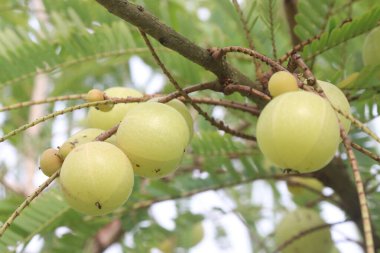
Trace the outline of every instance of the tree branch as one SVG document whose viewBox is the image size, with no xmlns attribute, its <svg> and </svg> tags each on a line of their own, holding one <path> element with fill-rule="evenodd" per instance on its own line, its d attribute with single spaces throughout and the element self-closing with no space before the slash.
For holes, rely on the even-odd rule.
<svg viewBox="0 0 380 253">
<path fill-rule="evenodd" d="M 164 46 L 177 52 L 186 58 L 212 72 L 222 81 L 229 79 L 233 80 L 241 84 L 250 86 L 255 88 L 261 90 L 261 86 L 259 83 L 251 81 L 250 79 L 227 63 L 211 57 L 208 50 L 197 45 L 158 20 L 159 19 L 148 12 L 141 6 L 136 5 L 126 0 L 95 0 L 102 5 L 111 13 L 121 18 L 131 24 L 137 27 L 157 40 Z"/>
</svg>

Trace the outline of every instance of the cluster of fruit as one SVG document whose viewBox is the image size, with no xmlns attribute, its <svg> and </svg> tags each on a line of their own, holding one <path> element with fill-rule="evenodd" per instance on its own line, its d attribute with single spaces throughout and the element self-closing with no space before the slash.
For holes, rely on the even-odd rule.
<svg viewBox="0 0 380 253">
<path fill-rule="evenodd" d="M 256 132 L 259 147 L 263 153 L 268 159 L 281 168 L 288 169 L 302 173 L 306 173 L 318 170 L 327 165 L 333 157 L 341 141 L 340 134 L 340 122 L 347 133 L 350 127 L 350 121 L 343 116 L 334 111 L 332 105 L 346 114 L 350 114 L 350 106 L 347 99 L 341 90 L 334 85 L 327 82 L 317 81 L 317 85 L 322 89 L 326 97 L 325 98 L 316 93 L 298 89 L 297 80 L 290 72 L 281 71 L 274 74 L 270 79 L 267 87 L 274 98 L 269 102 L 260 114 L 257 125 Z"/>
<path fill-rule="evenodd" d="M 131 194 L 134 182 L 134 174 L 149 178 L 158 178 L 166 176 L 175 171 L 181 161 L 186 148 L 191 139 L 193 132 L 193 119 L 186 106 L 178 100 L 173 100 L 165 104 L 153 100 L 141 103 L 114 104 L 103 104 L 89 110 L 87 121 L 88 128 L 73 135 L 57 150 L 51 148 L 42 153 L 40 160 L 40 168 L 48 177 L 61 168 L 59 180 L 63 194 L 69 205 L 78 211 L 92 215 L 102 215 L 110 212 L 125 203 Z M 87 95 L 87 102 L 100 101 L 114 97 L 120 98 L 137 97 L 144 96 L 136 90 L 120 87 L 114 87 L 103 92 L 99 90 L 91 90 Z M 120 123 L 116 134 L 105 141 L 94 141 L 96 136 Z"/>
</svg>

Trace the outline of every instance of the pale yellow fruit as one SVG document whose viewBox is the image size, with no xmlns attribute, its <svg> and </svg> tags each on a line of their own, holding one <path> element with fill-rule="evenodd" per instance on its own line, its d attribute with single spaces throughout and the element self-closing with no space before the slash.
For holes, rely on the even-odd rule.
<svg viewBox="0 0 380 253">
<path fill-rule="evenodd" d="M 65 143 L 62 144 L 59 149 L 58 154 L 62 159 L 65 159 L 68 154 L 77 146 L 91 141 L 94 141 L 97 136 L 98 136 L 105 131 L 101 129 L 91 128 L 87 128 L 77 132 L 66 140 Z"/>
<path fill-rule="evenodd" d="M 166 103 L 168 105 L 174 108 L 175 109 L 182 115 L 186 122 L 189 130 L 189 139 L 188 143 L 190 143 L 191 140 L 193 135 L 193 119 L 188 109 L 184 103 L 177 99 L 174 99 Z"/>
<path fill-rule="evenodd" d="M 296 78 L 289 72 L 285 71 L 280 71 L 275 73 L 274 73 L 269 80 L 268 85 L 268 89 L 271 95 L 271 96 L 275 97 L 290 91 L 296 91 L 298 90 L 298 86 Z"/>
<path fill-rule="evenodd" d="M 342 91 L 336 86 L 330 83 L 318 80 L 318 84 L 322 89 L 330 102 L 336 107 L 341 110 L 348 115 L 350 115 L 351 114 L 350 109 L 350 105 L 346 97 Z M 338 117 L 341 122 L 346 133 L 348 133 L 350 128 L 351 122 L 351 121 L 342 115 L 337 112 Z"/>
<path fill-rule="evenodd" d="M 103 215 L 111 212 L 125 203 L 131 194 L 134 182 L 134 176 L 132 166 L 130 162 L 123 152 L 115 146 L 109 143 L 96 141 L 83 144 L 75 148 L 65 159 L 61 169 L 60 178 L 60 183 L 64 197 L 70 206 L 74 209 L 80 212 L 91 215 Z"/>
<path fill-rule="evenodd" d="M 102 91 L 97 89 L 92 89 L 86 94 L 85 98 L 87 102 L 94 102 L 101 101 L 105 100 L 104 95 L 106 94 Z M 115 105 L 111 104 L 101 104 L 97 106 L 94 108 L 105 112 L 110 111 L 113 107 Z"/>
<path fill-rule="evenodd" d="M 300 91 L 289 92 L 277 97 L 270 101 L 260 114 L 257 125 L 256 132 L 259 147 L 265 156 L 278 166 L 283 168 L 295 170 L 301 173 L 305 173 L 318 170 L 325 166 L 333 157 L 340 142 L 340 138 L 339 127 L 335 112 L 327 101 L 321 97 L 310 92 Z"/>
<path fill-rule="evenodd" d="M 183 231 L 185 232 L 179 234 L 178 242 L 178 246 L 188 249 L 193 247 L 202 241 L 202 240 L 204 236 L 204 229 L 202 223 L 203 222 L 199 222 L 195 224 L 194 224 L 189 231 Z"/>
<path fill-rule="evenodd" d="M 60 157 L 58 155 L 58 150 L 53 148 L 48 148 L 50 149 L 47 149 L 41 154 L 40 159 L 40 168 L 45 175 L 50 177 L 52 175 L 58 170 L 60 169 L 62 165 L 62 161 Z"/>
<path fill-rule="evenodd" d="M 305 232 L 310 229 L 325 224 L 325 223 L 320 217 L 318 213 L 311 209 L 299 208 L 292 212 L 286 214 L 276 228 L 274 237 L 277 247 L 279 247 L 293 238 L 293 237 Z M 329 228 L 327 227 L 305 234 L 299 238 L 294 240 L 280 251 L 282 253 L 316 253 L 329 252 L 333 245 Z"/>
<path fill-rule="evenodd" d="M 175 248 L 176 248 L 176 237 L 172 236 L 167 238 L 159 244 L 158 249 L 163 253 L 173 253 Z"/>
<path fill-rule="evenodd" d="M 316 193 L 302 186 L 296 184 L 301 184 L 311 188 L 312 189 L 316 191 L 321 192 L 323 189 L 323 184 L 318 180 L 314 178 L 310 178 L 293 176 L 287 180 L 287 186 L 289 191 L 294 195 L 310 196 L 312 197 L 316 195 Z"/>
<path fill-rule="evenodd" d="M 178 166 L 182 159 L 189 137 L 189 131 L 185 120 L 179 112 L 171 107 L 165 104 L 153 102 L 139 104 L 129 111 L 121 123 L 116 134 L 117 146 L 121 148 L 132 162 L 134 170 L 136 174 L 144 177 L 153 178 L 163 177 L 173 172 Z"/>
<path fill-rule="evenodd" d="M 94 108 L 90 108 L 87 116 L 87 126 L 91 128 L 98 128 L 102 129 L 107 130 L 111 128 L 121 122 L 121 121 L 128 111 L 136 105 L 136 103 L 131 103 L 121 104 L 115 104 L 111 110 L 107 112 L 99 111 Z M 105 94 L 109 97 L 117 97 L 121 98 L 134 97 L 141 97 L 144 95 L 136 90 L 130 88 L 120 87 L 113 87 L 105 90 Z"/>
</svg>

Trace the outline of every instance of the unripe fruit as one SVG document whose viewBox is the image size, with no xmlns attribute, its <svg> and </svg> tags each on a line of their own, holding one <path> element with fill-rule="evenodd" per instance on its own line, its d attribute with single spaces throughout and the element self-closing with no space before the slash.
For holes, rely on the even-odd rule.
<svg viewBox="0 0 380 253">
<path fill-rule="evenodd" d="M 87 102 L 94 102 L 101 101 L 105 100 L 104 95 L 106 94 L 102 91 L 97 89 L 91 89 L 87 94 L 85 98 Z M 115 105 L 111 104 L 102 104 L 95 107 L 95 108 L 104 112 L 110 111 L 113 107 Z"/>
<path fill-rule="evenodd" d="M 311 209 L 300 208 L 296 210 L 285 215 L 285 216 L 277 226 L 274 237 L 277 247 L 279 247 L 290 240 L 293 241 L 279 251 L 282 253 L 301 253 L 299 252 L 316 253 L 329 252 L 333 246 L 332 242 L 329 227 L 319 229 L 311 232 L 305 232 L 308 230 L 326 223 L 320 218 L 318 213 Z M 294 240 L 291 239 L 301 233 L 306 233 L 302 236 Z"/>
<path fill-rule="evenodd" d="M 178 242 L 178 246 L 183 247 L 181 248 L 189 249 L 201 242 L 204 236 L 204 229 L 202 223 L 203 222 L 198 222 L 191 227 L 190 231 L 188 231 L 185 233 L 180 233 L 179 235 Z"/>
<path fill-rule="evenodd" d="M 59 149 L 58 154 L 62 159 L 65 159 L 66 157 L 75 147 L 88 142 L 93 141 L 94 141 L 97 136 L 98 136 L 105 131 L 101 129 L 92 128 L 88 128 L 79 131 L 67 139 L 64 144 L 61 145 Z"/>
<path fill-rule="evenodd" d="M 350 113 L 350 105 L 346 97 L 342 91 L 336 86 L 330 83 L 318 80 L 318 85 L 320 86 L 330 102 L 336 107 L 341 110 L 345 113 L 349 115 Z M 349 130 L 350 129 L 351 121 L 346 118 L 342 115 L 337 112 L 336 113 L 337 115 L 342 124 L 344 129 L 347 134 Z"/>
<path fill-rule="evenodd" d="M 302 196 L 307 197 L 309 196 L 312 197 L 316 195 L 316 193 L 302 186 L 304 185 L 309 187 L 314 190 L 320 192 L 322 191 L 324 186 L 323 185 L 320 181 L 314 178 L 310 178 L 293 176 L 287 180 L 287 186 L 289 191 L 294 195 Z M 297 185 L 298 183 L 302 185 L 301 185 Z"/>
<path fill-rule="evenodd" d="M 40 159 L 40 168 L 45 175 L 49 177 L 55 173 L 56 171 L 60 169 L 62 165 L 62 161 L 58 155 L 57 152 L 59 151 L 53 148 L 48 148 L 50 149 L 47 149 L 41 154 Z"/>
<path fill-rule="evenodd" d="M 166 103 L 168 105 L 174 108 L 175 109 L 182 115 L 186 122 L 188 127 L 189 133 L 189 139 L 188 143 L 190 143 L 191 140 L 193 135 L 193 119 L 188 109 L 184 103 L 177 99 L 174 99 Z"/>
<path fill-rule="evenodd" d="M 335 112 L 327 101 L 321 97 L 310 92 L 299 91 L 289 92 L 275 98 L 264 108 L 259 117 L 256 130 L 258 145 L 265 156 L 278 166 L 283 168 L 295 170 L 301 173 L 305 173 L 318 170 L 325 166 L 333 157 L 340 142 L 340 138 L 339 127 Z"/>
<path fill-rule="evenodd" d="M 174 236 L 172 236 L 167 238 L 163 241 L 162 241 L 158 247 L 159 250 L 163 253 L 173 253 L 175 248 L 176 248 L 176 237 Z"/>
<path fill-rule="evenodd" d="M 126 202 L 132 191 L 134 180 L 133 170 L 130 162 L 123 152 L 115 146 L 109 143 L 96 141 L 83 144 L 75 148 L 65 159 L 61 169 L 60 180 L 62 191 L 65 199 L 72 208 L 80 212 L 91 215 L 103 215 L 111 212 Z"/>
<path fill-rule="evenodd" d="M 118 124 L 123 118 L 127 112 L 129 110 L 137 104 L 135 103 L 122 103 L 114 105 L 111 110 L 107 112 L 99 111 L 94 108 L 90 108 L 87 116 L 87 126 L 93 128 L 98 128 L 102 129 L 107 130 Z M 113 87 L 105 90 L 105 94 L 109 97 L 127 98 L 128 97 L 142 97 L 143 95 L 138 91 L 130 88 L 120 87 Z"/>
<path fill-rule="evenodd" d="M 139 104 L 129 111 L 121 123 L 116 134 L 117 146 L 122 149 L 132 162 L 135 173 L 141 176 L 151 178 L 157 178 L 166 176 L 175 170 L 181 161 L 186 146 L 189 138 L 189 131 L 186 122 L 179 112 L 171 107 L 165 104 L 153 102 Z"/>
<path fill-rule="evenodd" d="M 102 101 L 104 100 L 104 92 L 98 89 L 94 89 L 90 90 L 86 95 L 85 98 L 87 102 L 91 102 Z"/>
<path fill-rule="evenodd" d="M 281 71 L 274 73 L 269 80 L 268 85 L 268 89 L 271 95 L 271 96 L 275 97 L 287 92 L 293 91 L 297 91 L 298 89 L 297 81 L 295 77 L 289 72 L 285 71 Z"/>
<path fill-rule="evenodd" d="M 367 36 L 364 42 L 362 54 L 364 65 L 376 65 L 380 64 L 380 27 L 373 29 Z"/>
</svg>

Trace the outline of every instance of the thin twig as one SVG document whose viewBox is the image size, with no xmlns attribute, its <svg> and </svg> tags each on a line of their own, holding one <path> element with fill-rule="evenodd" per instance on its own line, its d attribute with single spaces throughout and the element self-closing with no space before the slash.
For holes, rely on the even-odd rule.
<svg viewBox="0 0 380 253">
<path fill-rule="evenodd" d="M 341 123 L 340 124 L 340 133 L 343 140 L 343 143 L 347 151 L 347 154 L 353 171 L 354 179 L 356 186 L 359 199 L 361 213 L 364 233 L 366 253 L 375 253 L 374 246 L 374 241 L 372 231 L 372 227 L 371 223 L 369 210 L 368 208 L 366 196 L 364 188 L 356 158 L 354 153 L 351 147 L 351 141 L 347 135 Z"/>
<path fill-rule="evenodd" d="M 351 142 L 351 146 L 355 149 L 369 157 L 374 160 L 380 163 L 380 156 L 375 155 L 374 153 L 357 144 L 353 142 Z"/>
<path fill-rule="evenodd" d="M 343 220 L 345 221 L 341 221 L 330 224 L 323 224 L 306 229 L 298 233 L 287 240 L 278 246 L 277 247 L 273 252 L 274 253 L 280 252 L 282 250 L 295 241 L 301 238 L 306 235 L 317 231 L 322 229 L 329 228 L 333 226 L 348 222 L 350 220 Z"/>
<path fill-rule="evenodd" d="M 211 117 L 196 104 L 192 100 L 190 96 L 184 91 L 178 83 L 167 69 L 158 56 L 148 38 L 146 34 L 141 30 L 139 30 L 146 44 L 151 51 L 153 57 L 164 73 L 179 92 L 186 100 L 186 101 L 192 105 L 195 110 L 214 126 L 221 130 L 225 131 L 226 133 L 249 140 L 256 141 L 256 137 L 251 135 L 245 134 L 230 128 L 222 121 L 218 121 Z"/>
<path fill-rule="evenodd" d="M 24 201 L 11 215 L 2 225 L 0 229 L 0 239 L 4 233 L 11 225 L 14 221 L 27 206 L 40 194 L 43 190 L 49 186 L 51 182 L 52 182 L 59 176 L 60 170 L 56 172 L 51 176 L 42 184 L 28 197 L 24 200 Z"/>
<path fill-rule="evenodd" d="M 257 52 L 257 51 L 250 49 L 237 46 L 230 46 L 228 47 L 213 49 L 212 55 L 216 58 L 219 57 L 224 54 L 231 52 L 237 52 L 252 56 L 253 57 L 259 60 L 268 65 L 276 71 L 287 71 L 286 68 L 281 65 L 277 62 L 266 56 Z"/>
<path fill-rule="evenodd" d="M 30 101 L 26 101 L 10 105 L 6 106 L 0 108 L 0 112 L 8 111 L 25 107 L 36 105 L 53 102 L 70 100 L 83 99 L 85 95 L 86 94 L 75 94 L 73 95 L 68 95 L 53 97 L 48 98 L 41 100 Z"/>
</svg>

